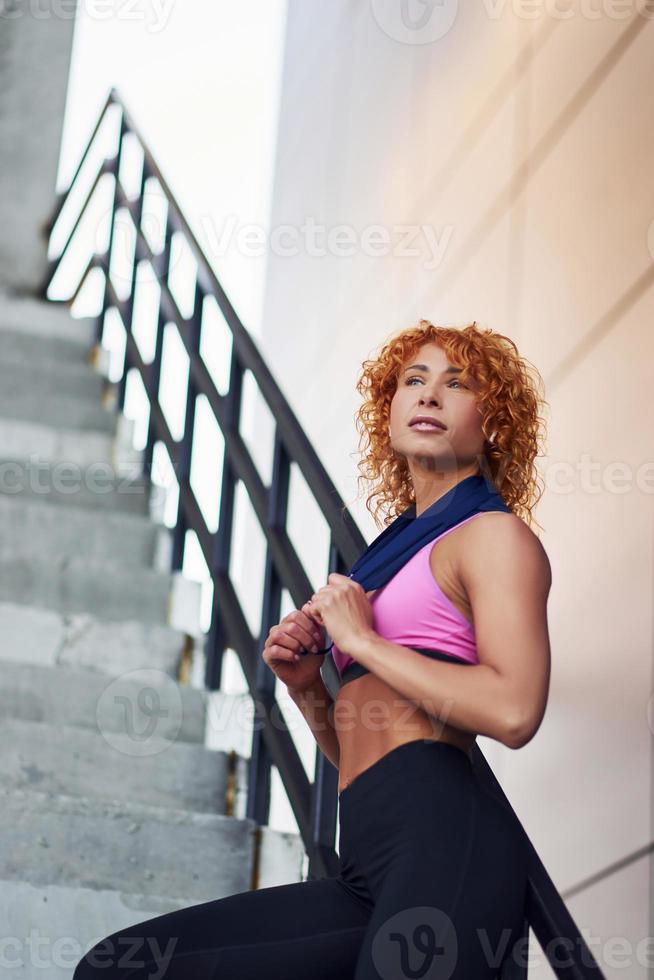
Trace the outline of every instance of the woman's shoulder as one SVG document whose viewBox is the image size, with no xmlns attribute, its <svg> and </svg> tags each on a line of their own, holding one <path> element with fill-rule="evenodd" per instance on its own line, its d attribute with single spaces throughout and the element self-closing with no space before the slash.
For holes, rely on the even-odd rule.
<svg viewBox="0 0 654 980">
<path fill-rule="evenodd" d="M 524 520 L 513 512 L 489 511 L 477 516 L 465 524 L 461 529 L 460 547 L 457 551 L 463 566 L 482 565 L 491 554 L 494 560 L 506 561 L 520 567 L 533 566 L 545 580 L 551 582 L 551 568 L 547 553 L 540 538 Z"/>
</svg>

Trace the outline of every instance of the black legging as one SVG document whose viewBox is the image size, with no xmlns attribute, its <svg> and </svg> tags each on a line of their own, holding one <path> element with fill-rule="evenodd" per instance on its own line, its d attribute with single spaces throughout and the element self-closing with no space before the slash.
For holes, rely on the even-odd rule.
<svg viewBox="0 0 654 980">
<path fill-rule="evenodd" d="M 152 918 L 116 932 L 94 946 L 77 965 L 73 980 L 324 980 L 450 980 L 492 980 L 521 931 L 526 889 L 526 847 L 512 815 L 478 783 L 469 755 L 451 744 L 422 739 L 399 745 L 361 773 L 339 794 L 339 874 L 335 877 L 310 880 L 239 893 Z"/>
</svg>

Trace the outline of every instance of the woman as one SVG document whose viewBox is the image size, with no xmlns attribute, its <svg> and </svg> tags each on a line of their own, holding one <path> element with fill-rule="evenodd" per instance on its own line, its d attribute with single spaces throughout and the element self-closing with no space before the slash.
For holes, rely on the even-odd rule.
<svg viewBox="0 0 654 980">
<path fill-rule="evenodd" d="M 222 980 L 321 978 L 454 978 L 473 980 L 496 977 L 522 926 L 526 882 L 526 851 L 511 814 L 476 783 L 469 751 L 478 733 L 516 749 L 526 744 L 538 730 L 546 707 L 550 668 L 546 605 L 552 578 L 547 555 L 529 525 L 537 488 L 534 467 L 540 435 L 536 384 L 510 339 L 472 325 L 458 331 L 422 321 L 388 341 L 377 358 L 366 362 L 357 388 L 365 397 L 357 418 L 368 441 L 361 467 L 379 505 L 393 523 L 370 545 L 349 576 L 333 574 L 305 605 L 270 630 L 262 655 L 307 719 L 322 751 L 339 770 L 339 875 L 241 893 L 157 917 L 107 937 L 114 954 L 110 970 L 106 951 L 97 972 L 90 963 L 94 949 L 79 963 L 73 979 L 154 976 Z M 320 676 L 326 630 L 343 682 L 334 703 Z M 151 940 L 138 965 L 118 966 L 117 943 L 148 936 Z M 355 572 L 361 577 L 384 585 L 365 590 Z M 156 958 L 151 948 L 168 951 Z"/>
</svg>

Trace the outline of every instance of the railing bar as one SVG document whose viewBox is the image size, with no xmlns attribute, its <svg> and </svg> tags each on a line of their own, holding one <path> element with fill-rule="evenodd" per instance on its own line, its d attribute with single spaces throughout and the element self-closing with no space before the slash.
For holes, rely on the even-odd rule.
<svg viewBox="0 0 654 980">
<path fill-rule="evenodd" d="M 167 281 L 167 268 L 154 270 L 160 277 L 161 298 L 160 303 L 165 321 L 176 325 L 189 358 L 193 380 L 197 387 L 197 393 L 202 394 L 207 398 L 217 419 L 221 418 L 225 396 L 219 392 L 205 363 L 189 339 L 188 330 L 189 321 L 184 318 L 176 303 Z M 136 242 L 136 264 L 142 261 L 148 261 L 153 267 L 164 253 L 169 256 L 170 236 L 166 237 L 167 247 L 162 253 L 153 253 L 140 227 L 135 224 Z M 121 206 L 128 207 L 133 203 L 128 201 L 121 189 Z"/>
<path fill-rule="evenodd" d="M 290 475 L 290 463 L 275 428 L 271 486 L 268 494 L 265 531 L 267 540 L 259 645 L 261 652 L 271 626 L 279 621 L 281 605 L 281 581 L 277 574 L 272 552 L 270 533 L 286 526 Z M 256 726 L 252 733 L 251 754 L 252 766 L 250 772 L 248 796 L 248 814 L 260 825 L 269 822 L 272 754 L 263 733 Z M 260 656 L 254 672 L 256 693 L 265 698 L 271 698 L 274 703 L 277 679 Z"/>
<path fill-rule="evenodd" d="M 294 814 L 302 818 L 303 824 L 298 821 L 306 847 L 310 852 L 311 833 L 304 828 L 309 827 L 310 785 L 300 758 L 292 739 L 288 733 L 289 742 L 284 739 L 281 748 L 275 739 L 269 742 L 268 748 L 284 782 Z M 215 600 L 221 612 L 222 620 L 228 636 L 233 638 L 232 647 L 238 652 L 246 649 L 253 650 L 254 643 L 240 609 L 236 594 L 228 577 L 218 574 L 213 577 Z M 193 525 L 206 558 L 211 554 L 211 535 L 188 481 L 180 483 L 180 499 L 191 519 L 189 523 Z M 165 445 L 174 464 L 178 444 L 173 439 L 159 403 L 151 404 L 151 419 L 154 428 Z M 142 374 L 147 373 L 133 336 L 129 334 L 126 348 L 130 363 Z M 240 658 L 251 692 L 253 668 L 250 658 Z M 275 718 L 274 724 L 265 726 L 266 734 L 279 735 L 279 719 Z M 272 529 L 271 536 L 275 540 L 282 534 L 281 530 Z M 263 707 L 269 702 L 264 697 Z M 286 758 L 290 751 L 291 759 Z M 255 696 L 261 696 L 259 691 Z"/>
<path fill-rule="evenodd" d="M 316 756 L 314 774 L 314 789 L 310 819 L 311 838 L 315 853 L 320 853 L 322 864 L 326 864 L 330 873 L 335 874 L 339 868 L 333 848 L 338 812 L 337 788 L 339 772 L 316 744 Z M 316 869 L 310 860 L 308 877 L 321 876 L 325 873 Z"/>
<path fill-rule="evenodd" d="M 107 97 L 98 117 L 97 121 L 79 161 L 78 165 L 66 189 L 61 192 L 57 197 L 57 203 L 44 227 L 46 235 L 50 235 L 62 210 L 66 200 L 72 188 L 76 182 L 80 174 L 95 139 L 99 131 L 108 108 L 113 103 L 117 104 L 112 91 Z M 61 258 L 62 252 L 55 261 L 57 261 Z M 83 210 L 88 202 L 88 198 L 84 205 Z"/>
<path fill-rule="evenodd" d="M 96 191 L 101 178 L 106 174 L 113 174 L 115 157 L 109 160 L 105 160 L 101 166 L 91 186 L 88 194 L 79 212 L 67 237 L 64 245 L 58 255 L 49 260 L 51 266 L 56 266 L 64 258 L 71 243 L 76 234 L 87 207 L 93 195 Z M 117 173 L 115 178 L 117 182 Z"/>
<path fill-rule="evenodd" d="M 311 836 L 309 830 L 309 816 L 311 787 L 299 754 L 274 697 L 255 689 L 257 663 L 256 648 L 239 605 L 233 585 L 227 576 L 218 575 L 214 585 L 217 604 L 232 648 L 240 655 L 240 651 L 247 651 L 247 655 L 240 658 L 248 686 L 255 703 L 255 716 L 257 720 L 262 713 L 262 721 L 270 753 L 283 781 L 306 848 L 311 851 Z M 270 717 L 274 710 L 275 718 Z"/>
<path fill-rule="evenodd" d="M 144 157 L 143 169 L 156 176 L 169 200 L 169 221 L 172 214 L 186 237 L 198 264 L 198 277 L 201 283 L 200 270 L 204 268 L 208 277 L 204 291 L 214 295 L 231 330 L 234 348 L 241 364 L 255 376 L 261 392 L 280 427 L 280 433 L 290 457 L 295 460 L 305 478 L 314 488 L 314 495 L 332 529 L 340 550 L 351 564 L 367 545 L 347 510 L 342 511 L 335 500 L 340 499 L 336 489 L 325 473 L 322 465 L 306 435 L 298 425 L 291 409 L 250 336 L 243 326 L 206 259 L 173 194 L 158 168 L 145 141 L 126 108 L 117 97 L 116 91 L 112 88 L 109 99 L 120 105 L 122 113 L 118 154 L 112 159 L 115 172 L 115 197 L 131 212 L 130 203 L 118 181 L 118 174 L 123 135 L 128 130 L 134 133 L 141 145 Z M 106 308 L 102 309 L 99 320 L 104 318 Z M 166 283 L 162 283 L 162 293 L 166 290 Z M 174 317 L 179 329 L 182 324 Z M 147 253 L 152 254 L 146 241 Z M 137 229 L 137 238 L 142 230 Z"/>
<path fill-rule="evenodd" d="M 158 399 L 161 372 L 164 334 L 164 318 L 159 304 L 157 311 L 157 322 L 155 340 L 155 350 L 153 360 L 148 369 L 146 369 L 138 351 L 138 347 L 135 340 L 133 346 L 135 351 L 138 352 L 140 364 L 138 370 L 149 400 L 149 414 L 147 439 L 144 454 L 144 467 L 148 475 L 151 476 L 155 437 L 155 428 L 152 421 L 152 414 L 154 403 L 159 404 Z M 129 355 L 133 358 L 131 351 Z"/>
<path fill-rule="evenodd" d="M 114 176 L 109 228 L 109 238 L 106 253 L 106 270 L 102 295 L 102 307 L 96 323 L 96 342 L 100 345 L 104 326 L 105 317 L 108 306 L 108 297 L 111 286 L 110 277 L 111 260 L 113 249 L 119 186 L 119 175 L 122 157 L 123 141 L 126 130 L 124 112 L 121 112 L 118 139 L 118 145 L 116 153 L 111 162 L 112 172 Z M 124 322 L 129 333 L 129 317 L 125 317 Z M 121 397 L 120 408 L 122 409 L 123 390 L 121 388 Z"/>
<path fill-rule="evenodd" d="M 557 890 L 508 798 L 476 741 L 472 747 L 473 764 L 477 778 L 510 814 L 516 825 L 528 849 L 528 905 L 535 909 L 540 909 L 540 913 L 529 917 L 530 924 L 543 949 L 551 935 L 568 938 L 576 934 L 581 947 L 578 955 L 585 955 L 589 964 L 595 963 L 592 953 L 585 942 L 568 909 Z M 572 978 L 582 977 L 588 974 L 574 972 L 568 975 Z M 551 956 L 558 955 L 555 950 Z M 598 969 L 596 963 L 594 969 Z"/>
<path fill-rule="evenodd" d="M 225 297 L 226 308 L 221 308 L 232 334 L 234 349 L 243 368 L 251 371 L 271 413 L 278 423 L 281 438 L 290 457 L 295 460 L 307 482 L 312 485 L 316 501 L 325 515 L 339 548 L 351 564 L 366 547 L 366 543 L 348 511 L 342 509 L 336 501 L 340 499 L 337 489 L 325 473 L 323 465 L 305 433 L 297 423 L 293 412 L 249 334 Z M 171 309 L 171 316 L 181 333 L 185 321 L 170 292 L 166 281 L 161 281 L 162 301 L 165 293 Z M 152 261 L 154 257 L 141 231 L 137 228 L 137 237 L 142 239 L 145 252 L 140 258 Z M 206 292 L 222 291 L 214 273 Z M 127 197 L 120 188 L 121 206 L 128 206 Z M 184 234 L 191 234 L 185 221 L 179 227 Z M 203 255 L 199 250 L 195 257 L 199 261 Z"/>
<path fill-rule="evenodd" d="M 65 303 L 69 307 L 73 305 L 82 289 L 90 272 L 96 267 L 102 266 L 92 254 L 78 281 L 78 283 L 68 300 L 57 301 Z M 56 302 L 47 297 L 47 289 L 49 281 L 53 278 L 53 274 L 49 274 L 47 282 L 45 280 L 41 288 L 41 295 L 49 302 Z M 50 268 L 54 270 L 58 260 L 52 260 Z"/>
<path fill-rule="evenodd" d="M 180 483 L 188 483 L 190 492 L 190 482 L 197 396 L 197 391 L 191 367 L 199 358 L 202 301 L 200 289 L 196 281 L 193 312 L 190 320 L 185 322 L 183 342 L 187 348 L 189 359 L 189 369 L 187 385 L 183 435 L 179 443 L 177 476 Z M 180 496 L 173 540 L 172 568 L 182 569 L 185 550 L 185 536 L 189 526 L 186 516 L 186 511 L 182 504 Z"/>
<path fill-rule="evenodd" d="M 221 426 L 225 442 L 225 451 L 236 474 L 244 483 L 260 525 L 269 538 L 275 565 L 282 580 L 287 581 L 289 590 L 294 601 L 298 602 L 311 592 L 313 588 L 285 531 L 281 529 L 272 528 L 266 529 L 265 515 L 267 510 L 268 493 L 251 458 L 248 450 L 239 433 Z M 132 336 L 129 334 L 130 340 L 127 346 L 130 356 L 130 367 L 136 367 L 144 381 L 144 386 L 147 390 L 146 380 L 148 372 Z M 122 319 L 124 304 L 117 296 L 109 282 L 110 304 L 117 307 Z M 177 453 L 173 454 L 171 446 L 179 446 L 170 435 L 171 443 L 166 445 L 176 474 L 179 468 Z M 225 413 L 221 411 L 222 421 L 225 421 Z M 169 436 L 168 426 L 166 430 Z"/>
<path fill-rule="evenodd" d="M 223 450 L 218 523 L 217 531 L 208 561 L 212 576 L 220 574 L 228 576 L 231 552 L 236 483 L 236 478 L 231 462 L 229 432 L 238 430 L 242 396 L 242 374 L 239 363 L 231 352 L 228 390 L 217 406 L 220 414 L 213 413 L 220 427 L 223 438 Z M 224 631 L 220 619 L 215 613 L 215 603 L 206 644 L 205 683 L 211 691 L 220 687 L 224 652 L 226 644 Z"/>
<path fill-rule="evenodd" d="M 297 822 L 309 855 L 312 873 L 324 874 L 328 868 L 333 870 L 333 861 L 325 858 L 322 834 L 317 842 L 314 838 L 309 812 L 302 810 L 302 798 L 295 789 L 298 777 L 293 765 L 286 772 L 286 760 L 268 744 L 267 748 L 280 772 L 294 813 L 302 818 Z M 268 528 L 270 551 L 289 578 L 297 576 L 307 580 L 297 587 L 301 597 L 305 596 L 310 589 L 310 585 L 300 564 L 284 529 L 280 527 Z M 191 487 L 183 480 L 179 482 L 180 494 L 180 504 L 187 515 L 189 526 L 193 527 L 208 565 L 212 553 L 210 533 Z M 223 627 L 230 637 L 236 628 L 241 636 L 246 628 L 244 619 L 236 615 L 238 602 L 234 595 L 225 607 L 221 593 L 221 577 L 212 575 L 216 605 L 221 610 Z M 168 450 L 173 467 L 177 469 L 177 453 L 179 445 L 173 439 L 158 401 L 151 402 L 151 423 Z M 148 373 L 133 336 L 129 333 L 126 344 L 126 357 L 130 366 L 135 366 L 144 379 Z M 240 643 L 231 645 L 237 650 L 243 649 L 242 638 Z M 322 853 L 316 857 L 315 849 L 318 844 Z M 114 294 L 113 298 L 119 307 L 123 305 Z M 291 581 L 289 588 L 292 595 L 295 590 Z M 303 766 L 298 756 L 296 765 Z"/>
<path fill-rule="evenodd" d="M 130 286 L 127 298 L 123 304 L 123 312 L 122 316 L 126 337 L 133 338 L 134 300 L 138 262 L 135 248 L 132 259 L 130 275 Z M 123 359 L 123 368 L 118 391 L 118 408 L 121 413 L 124 409 L 127 379 L 127 341 Z M 143 195 L 139 195 L 139 215 L 142 211 Z M 143 378 L 144 388 L 148 391 Z M 115 180 L 118 186 L 118 174 Z M 140 225 L 140 217 L 136 226 Z M 115 202 L 114 209 L 118 206 Z M 112 294 L 115 292 L 112 287 Z"/>
</svg>

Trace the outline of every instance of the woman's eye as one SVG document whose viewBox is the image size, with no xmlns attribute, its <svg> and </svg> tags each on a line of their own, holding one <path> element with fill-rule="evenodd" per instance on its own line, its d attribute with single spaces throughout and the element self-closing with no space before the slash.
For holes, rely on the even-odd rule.
<svg viewBox="0 0 654 980">
<path fill-rule="evenodd" d="M 422 380 L 422 378 L 418 376 L 412 376 L 406 380 L 406 385 L 410 385 L 413 380 Z M 464 387 L 468 387 L 462 384 L 458 379 L 452 379 L 448 382 L 448 386 L 453 383 L 458 385 L 462 385 Z"/>
</svg>

